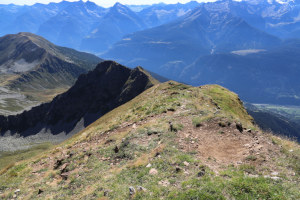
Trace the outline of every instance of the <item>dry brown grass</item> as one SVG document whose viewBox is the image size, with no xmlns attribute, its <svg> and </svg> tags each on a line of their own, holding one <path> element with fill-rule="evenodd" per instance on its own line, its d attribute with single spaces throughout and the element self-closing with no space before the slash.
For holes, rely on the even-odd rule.
<svg viewBox="0 0 300 200">
<path fill-rule="evenodd" d="M 150 158 L 152 158 L 156 155 L 158 154 L 156 153 L 160 153 L 165 149 L 166 145 L 164 144 L 162 144 L 157 147 L 158 148 L 153 149 L 150 153 L 146 154 L 144 154 L 137 159 L 137 160 L 132 163 L 129 164 L 128 167 L 137 167 L 144 166 L 148 164 L 150 160 Z"/>
<path fill-rule="evenodd" d="M 0 170 L 0 176 L 4 174 L 11 168 L 15 166 L 15 163 L 11 163 L 5 167 L 4 168 Z"/>
</svg>

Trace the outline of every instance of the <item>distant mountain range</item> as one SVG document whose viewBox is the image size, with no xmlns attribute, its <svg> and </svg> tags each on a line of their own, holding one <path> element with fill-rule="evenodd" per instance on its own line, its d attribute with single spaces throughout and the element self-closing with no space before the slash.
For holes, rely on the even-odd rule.
<svg viewBox="0 0 300 200">
<path fill-rule="evenodd" d="M 22 32 L 31 32 L 42 36 L 54 43 L 63 46 L 89 51 L 95 53 L 102 53 L 110 47 L 114 43 L 121 39 L 128 34 L 165 24 L 175 20 L 188 14 L 195 8 L 200 6 L 205 8 L 209 13 L 226 12 L 236 17 L 240 17 L 251 26 L 283 39 L 294 37 L 298 38 L 300 29 L 299 27 L 300 19 L 299 14 L 300 10 L 299 1 L 288 1 L 288 3 L 279 3 L 276 1 L 263 0 L 259 1 L 247 0 L 242 1 L 224 0 L 210 3 L 199 3 L 194 1 L 184 4 L 156 4 L 148 6 L 138 6 L 130 5 L 126 6 L 119 3 L 110 8 L 103 8 L 90 1 L 85 2 L 81 1 L 73 2 L 63 1 L 59 3 L 41 4 L 35 4 L 31 6 L 4 5 L 0 5 L 0 35 Z"/>
<path fill-rule="evenodd" d="M 57 46 L 41 37 L 30 33 L 21 33 L 17 34 L 11 34 L 0 38 L 0 64 L 1 104 L 1 109 L 8 111 L 24 109 L 21 102 L 12 103 L 17 99 L 12 97 L 16 95 L 15 92 L 25 95 L 28 100 L 45 101 L 51 100 L 56 94 L 64 91 L 74 84 L 79 75 L 93 69 L 102 59 L 90 54 L 76 51 L 68 48 Z M 21 98 L 24 102 L 26 99 Z"/>
<path fill-rule="evenodd" d="M 201 4 L 190 12 L 169 23 L 156 27 L 128 35 L 121 41 L 117 42 L 110 50 L 101 56 L 105 58 L 113 59 L 133 67 L 138 63 L 151 70 L 166 77 L 194 85 L 198 85 L 210 83 L 223 85 L 238 93 L 242 99 L 251 102 L 257 102 L 299 105 L 300 91 L 298 87 L 298 77 L 300 73 L 299 60 L 299 41 L 295 39 L 283 40 L 291 36 L 275 34 L 279 29 L 269 26 L 270 23 L 291 20 L 296 13 L 300 14 L 297 10 L 300 4 L 298 2 L 282 3 L 263 1 L 244 1 L 240 2 L 225 0 L 212 3 Z"/>
<path fill-rule="evenodd" d="M 300 69 L 300 40 L 287 40 L 279 47 L 267 51 L 263 50 L 235 51 L 228 53 L 222 53 L 204 56 L 201 56 L 191 64 L 183 68 L 178 78 L 195 85 L 206 83 L 214 83 L 222 85 L 233 90 L 241 96 L 241 98 L 249 102 L 264 103 L 281 104 L 300 105 L 300 87 L 299 83 Z"/>
<path fill-rule="evenodd" d="M 191 2 L 184 4 L 179 3 L 175 4 L 166 4 L 162 3 L 153 5 L 145 8 L 141 10 L 141 11 L 137 13 L 145 22 L 148 26 L 149 27 L 153 27 L 161 25 L 167 23 L 180 17 L 186 14 L 191 11 L 195 8 L 201 4 L 195 1 L 191 1 Z"/>
<path fill-rule="evenodd" d="M 176 75 L 178 71 L 171 67 L 169 71 L 164 72 L 163 65 L 176 62 L 182 62 L 183 66 L 192 62 L 200 55 L 208 55 L 223 52 L 229 52 L 242 49 L 256 49 L 273 47 L 280 44 L 280 39 L 252 27 L 241 18 L 233 15 L 227 12 L 209 12 L 203 5 L 195 9 L 186 15 L 175 21 L 161 26 L 134 33 L 128 36 L 121 41 L 117 43 L 103 56 L 109 58 L 116 59 L 127 64 L 132 65 L 140 63 L 144 66 L 150 68 L 156 72 L 169 77 L 177 79 Z M 169 75 L 171 70 L 176 76 Z"/>
<path fill-rule="evenodd" d="M 300 1 L 296 0 L 294 1 L 290 0 L 286 1 L 264 0 L 249 0 L 239 1 L 227 0 L 223 0 L 212 3 L 209 3 L 204 6 L 210 10 L 226 10 L 231 13 L 244 19 L 248 23 L 254 27 L 258 28 L 267 32 L 283 39 L 292 38 L 299 38 L 299 26 L 300 20 L 299 16 L 300 10 Z"/>
<path fill-rule="evenodd" d="M 79 48 L 84 37 L 88 35 L 93 27 L 106 13 L 106 9 L 102 8 L 91 2 L 84 3 L 83 1 L 80 1 L 71 3 L 63 9 L 59 10 L 56 15 L 49 18 L 41 24 L 37 32 L 37 34 L 42 36 L 54 43 L 63 46 L 79 49 Z M 60 5 L 60 3 L 57 4 Z"/>
<path fill-rule="evenodd" d="M 83 39 L 80 49 L 81 49 L 93 52 L 102 52 L 106 50 L 114 43 L 122 39 L 123 36 L 130 33 L 144 29 L 147 27 L 141 18 L 135 13 L 125 6 L 117 2 L 95 25 L 95 29 L 91 31 L 90 35 L 89 35 Z"/>
<path fill-rule="evenodd" d="M 299 90 L 296 77 L 299 73 L 298 56 L 299 49 L 298 44 L 300 25 L 300 4 L 298 0 L 292 1 L 248 0 L 242 1 L 222 0 L 216 2 L 204 3 L 192 2 L 184 4 L 157 4 L 146 6 L 123 5 L 119 3 L 110 8 L 103 8 L 90 1 L 51 3 L 47 5 L 37 4 L 30 6 L 0 5 L 0 34 L 15 32 L 24 30 L 37 33 L 56 44 L 94 53 L 105 59 L 112 59 L 131 67 L 140 65 L 151 71 L 168 78 L 194 85 L 213 83 L 221 84 L 236 92 L 246 101 L 282 104 L 299 104 Z"/>
<path fill-rule="evenodd" d="M 165 23 L 175 19 L 191 10 L 199 4 L 196 2 L 192 2 L 185 4 L 176 4 L 172 5 L 162 4 L 156 4 L 152 6 L 143 6 L 148 9 L 137 12 L 132 11 L 130 8 L 119 3 L 110 8 L 103 8 L 90 1 L 85 2 L 81 1 L 73 2 L 63 1 L 59 3 L 41 4 L 35 4 L 32 6 L 0 5 L 0 35 L 22 32 L 30 32 L 35 33 L 44 37 L 55 44 L 68 47 L 95 53 L 100 53 L 105 51 L 114 43 L 120 40 L 127 34 Z"/>
</svg>

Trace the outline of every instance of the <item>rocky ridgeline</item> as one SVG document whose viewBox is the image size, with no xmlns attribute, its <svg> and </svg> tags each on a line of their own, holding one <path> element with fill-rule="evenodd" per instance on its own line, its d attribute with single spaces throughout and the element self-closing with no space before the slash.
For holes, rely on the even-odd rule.
<svg viewBox="0 0 300 200">
<path fill-rule="evenodd" d="M 134 98 L 148 88 L 154 85 L 155 79 L 153 79 L 140 68 L 130 69 L 112 61 L 105 61 L 97 65 L 95 70 L 80 76 L 74 86 L 64 93 L 56 97 L 49 103 L 42 104 L 20 114 L 12 116 L 0 116 L 1 135 L 13 135 L 17 134 L 25 137 L 37 134 L 49 134 L 56 135 L 67 134 L 71 135 L 79 131 L 97 119 L 104 114 Z"/>
</svg>

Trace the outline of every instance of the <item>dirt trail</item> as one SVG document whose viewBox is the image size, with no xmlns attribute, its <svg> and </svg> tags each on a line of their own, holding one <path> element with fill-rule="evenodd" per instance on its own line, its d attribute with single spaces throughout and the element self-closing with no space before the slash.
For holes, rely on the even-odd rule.
<svg viewBox="0 0 300 200">
<path fill-rule="evenodd" d="M 257 131 L 243 130 L 242 134 L 236 127 L 236 123 L 224 126 L 224 124 L 220 125 L 218 120 L 203 123 L 201 127 L 197 128 L 193 126 L 190 118 L 187 117 L 179 119 L 184 125 L 184 129 L 178 132 L 178 139 L 177 139 L 180 149 L 190 152 L 196 152 L 201 160 L 212 169 L 216 171 L 223 167 L 231 164 L 235 165 L 239 165 L 251 162 L 257 166 L 268 165 L 268 161 L 280 153 L 280 148 L 272 143 L 268 137 Z"/>
</svg>

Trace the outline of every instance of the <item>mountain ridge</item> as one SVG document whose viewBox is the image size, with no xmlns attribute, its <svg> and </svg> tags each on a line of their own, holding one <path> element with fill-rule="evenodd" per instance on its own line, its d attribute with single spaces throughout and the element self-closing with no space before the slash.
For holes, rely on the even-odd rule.
<svg viewBox="0 0 300 200">
<path fill-rule="evenodd" d="M 236 92 L 247 102 L 280 104 L 293 105 L 299 105 L 299 101 L 297 97 L 299 94 L 299 88 L 297 84 L 298 78 L 297 78 L 300 72 L 298 68 L 298 54 L 300 45 L 299 40 L 291 40 L 287 41 L 284 41 L 281 46 L 270 50 L 260 50 L 244 52 L 246 54 L 237 54 L 237 52 L 215 54 L 215 55 L 200 56 L 194 63 L 182 69 L 180 73 L 180 79 L 194 85 L 196 84 L 211 83 L 221 84 L 230 89 Z"/>
<path fill-rule="evenodd" d="M 98 62 L 103 60 L 93 55 L 77 51 L 67 48 L 57 46 L 41 37 L 30 33 L 20 33 L 18 34 L 11 34 L 0 38 L 0 61 L 1 81 L 1 88 L 5 88 L 2 90 L 8 90 L 11 92 L 5 92 L 8 96 L 15 95 L 9 93 L 18 93 L 24 95 L 27 100 L 33 99 L 40 102 L 49 101 L 53 95 L 65 90 L 73 84 L 79 75 L 88 71 L 94 68 Z M 22 107 L 21 103 L 15 102 L 15 106 L 12 105 L 12 109 L 22 110 Z M 6 108 L 5 104 L 2 104 L 1 109 L 9 111 L 10 107 Z M 6 97 L 2 92 L 3 96 L 3 101 Z M 21 102 L 24 101 L 22 96 Z"/>
<path fill-rule="evenodd" d="M 141 68 L 130 69 L 112 61 L 102 61 L 94 70 L 80 76 L 74 85 L 66 92 L 54 98 L 51 102 L 42 104 L 20 114 L 12 116 L 0 116 L 1 135 L 10 136 L 18 135 L 24 137 L 39 135 L 41 139 L 45 136 L 56 136 L 62 140 L 71 136 L 91 123 L 107 112 L 120 105 L 130 100 L 145 90 L 158 82 Z"/>
<path fill-rule="evenodd" d="M 226 12 L 218 13 L 210 13 L 204 6 L 200 6 L 182 17 L 172 22 L 154 28 L 141 31 L 128 35 L 121 41 L 117 43 L 107 52 L 101 56 L 118 61 L 131 66 L 141 63 L 147 69 L 176 80 L 177 77 L 172 75 L 178 73 L 177 68 L 175 72 L 167 69 L 164 65 L 172 62 L 179 61 L 187 65 L 191 63 L 200 55 L 207 55 L 220 52 L 226 52 L 236 50 L 256 48 L 269 48 L 280 44 L 281 40 L 275 37 L 250 26 L 242 19 Z"/>
<path fill-rule="evenodd" d="M 105 51 L 114 43 L 120 40 L 123 36 L 136 31 L 141 30 L 146 28 L 146 26 L 141 18 L 134 12 L 127 7 L 117 2 L 113 7 L 111 7 L 108 11 L 97 23 L 91 33 L 81 41 L 81 49 L 94 52 L 101 53 Z"/>
</svg>

